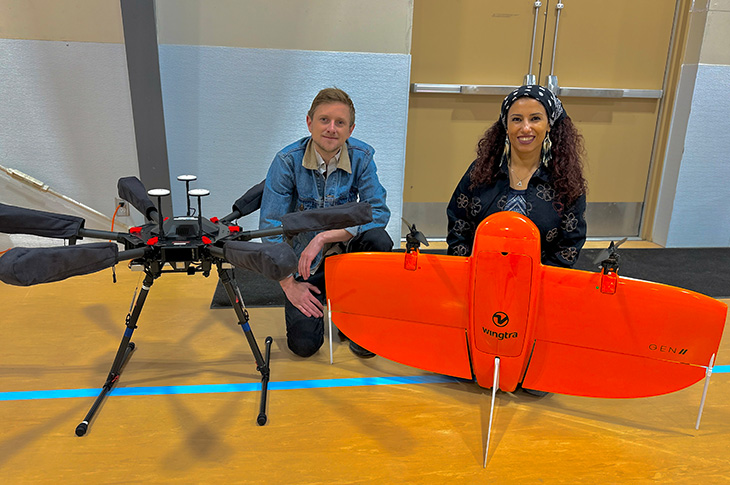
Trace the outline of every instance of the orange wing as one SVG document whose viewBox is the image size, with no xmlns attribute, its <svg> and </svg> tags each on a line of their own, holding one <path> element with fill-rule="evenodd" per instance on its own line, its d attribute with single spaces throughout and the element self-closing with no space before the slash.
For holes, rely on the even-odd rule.
<svg viewBox="0 0 730 485">
<path fill-rule="evenodd" d="M 463 257 L 420 254 L 415 272 L 404 268 L 404 253 L 366 253 L 338 255 L 327 260 L 327 291 L 334 323 L 355 341 L 383 357 L 426 370 L 464 378 L 475 376 L 482 387 L 491 387 L 495 356 L 501 359 L 500 388 L 511 392 L 521 382 L 525 387 L 559 393 L 599 397 L 642 397 L 677 391 L 702 379 L 711 357 L 718 350 L 728 307 L 717 300 L 687 290 L 628 278 L 618 278 L 614 292 L 602 292 L 602 274 L 543 266 L 540 262 L 539 231 L 529 219 L 511 212 L 501 212 L 487 218 L 478 228 L 472 257 Z"/>
<path fill-rule="evenodd" d="M 404 270 L 404 255 L 396 253 L 353 253 L 334 256 L 327 259 L 326 268 L 327 296 L 329 300 L 333 323 L 350 338 L 381 356 L 404 364 L 438 373 L 471 379 L 472 375 L 469 358 L 466 331 L 469 310 L 466 297 L 469 285 L 469 266 L 467 258 L 420 254 L 417 271 Z"/>
</svg>

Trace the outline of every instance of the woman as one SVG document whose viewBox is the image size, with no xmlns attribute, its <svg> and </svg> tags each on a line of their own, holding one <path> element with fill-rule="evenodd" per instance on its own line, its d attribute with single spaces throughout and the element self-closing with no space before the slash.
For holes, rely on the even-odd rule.
<svg viewBox="0 0 730 485">
<path fill-rule="evenodd" d="M 542 264 L 572 268 L 586 239 L 585 211 L 586 207 L 586 184 L 583 174 L 583 140 L 556 96 L 546 88 L 534 85 L 520 87 L 508 95 L 502 103 L 500 119 L 489 128 L 478 143 L 477 157 L 460 181 L 447 208 L 448 224 L 448 254 L 466 256 L 471 254 L 476 228 L 486 217 L 498 211 L 511 210 L 524 214 L 532 220 L 541 232 Z"/>
</svg>

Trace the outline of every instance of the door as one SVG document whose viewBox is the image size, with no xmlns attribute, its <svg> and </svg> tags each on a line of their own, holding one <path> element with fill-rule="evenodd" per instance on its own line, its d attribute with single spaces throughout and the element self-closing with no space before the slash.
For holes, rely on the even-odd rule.
<svg viewBox="0 0 730 485">
<path fill-rule="evenodd" d="M 671 0 L 617 0 L 610 2 L 595 0 L 449 0 L 414 0 L 411 84 L 404 190 L 404 217 L 433 239 L 446 237 L 446 206 L 456 184 L 475 157 L 477 140 L 498 117 L 502 97 L 532 74 L 539 84 L 548 86 L 549 75 L 567 111 L 584 136 L 587 153 L 586 172 L 589 187 L 587 219 L 589 237 L 638 237 L 644 205 L 677 1 Z"/>
</svg>

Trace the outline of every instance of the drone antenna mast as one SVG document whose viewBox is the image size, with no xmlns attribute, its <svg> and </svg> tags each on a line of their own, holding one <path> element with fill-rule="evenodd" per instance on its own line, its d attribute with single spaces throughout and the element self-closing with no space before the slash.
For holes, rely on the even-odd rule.
<svg viewBox="0 0 730 485">
<path fill-rule="evenodd" d="M 197 211 L 198 213 L 198 237 L 202 237 L 203 233 L 202 218 L 202 214 L 201 201 L 202 197 L 209 195 L 210 191 L 206 189 L 192 189 L 188 191 L 188 201 L 190 196 L 197 197 L 198 207 Z"/>
<path fill-rule="evenodd" d="M 148 195 L 152 197 L 157 197 L 157 206 L 159 221 L 159 237 L 162 237 L 164 233 L 163 228 L 164 217 L 162 213 L 161 198 L 170 194 L 170 190 L 162 188 L 156 188 L 148 191 Z"/>
<path fill-rule="evenodd" d="M 184 181 L 186 186 L 187 202 L 187 213 L 186 213 L 188 217 L 192 216 L 191 204 L 190 197 L 190 182 L 197 180 L 197 176 L 193 175 L 179 175 L 176 179 L 180 181 Z"/>
</svg>

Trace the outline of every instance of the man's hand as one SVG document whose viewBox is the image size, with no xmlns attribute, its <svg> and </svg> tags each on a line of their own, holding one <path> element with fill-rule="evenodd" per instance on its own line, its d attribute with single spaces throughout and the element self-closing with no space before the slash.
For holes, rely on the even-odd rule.
<svg viewBox="0 0 730 485">
<path fill-rule="evenodd" d="M 321 233 L 314 237 L 301 253 L 298 263 L 298 271 L 304 280 L 306 280 L 310 277 L 311 265 L 313 261 L 322 250 L 325 244 L 322 237 L 320 237 Z"/>
<path fill-rule="evenodd" d="M 312 262 L 322 250 L 326 243 L 342 242 L 347 241 L 353 237 L 351 233 L 344 229 L 335 229 L 321 232 L 314 237 L 300 255 L 298 266 L 298 272 L 305 281 L 310 277 L 310 271 Z"/>
<path fill-rule="evenodd" d="M 296 281 L 293 276 L 290 276 L 279 282 L 286 295 L 288 300 L 307 317 L 312 317 L 319 318 L 323 317 L 323 311 L 324 307 L 314 294 L 320 294 L 321 292 L 317 287 L 309 283 Z"/>
</svg>

